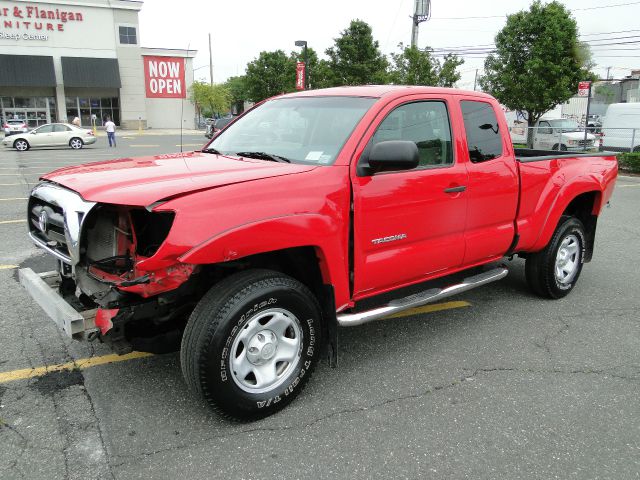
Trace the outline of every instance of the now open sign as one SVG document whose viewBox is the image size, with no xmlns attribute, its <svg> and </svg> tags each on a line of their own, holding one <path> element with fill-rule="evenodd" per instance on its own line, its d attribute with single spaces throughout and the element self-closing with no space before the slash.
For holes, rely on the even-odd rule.
<svg viewBox="0 0 640 480">
<path fill-rule="evenodd" d="M 144 65 L 146 98 L 186 98 L 185 71 L 185 59 L 176 57 L 143 56 Z"/>
</svg>

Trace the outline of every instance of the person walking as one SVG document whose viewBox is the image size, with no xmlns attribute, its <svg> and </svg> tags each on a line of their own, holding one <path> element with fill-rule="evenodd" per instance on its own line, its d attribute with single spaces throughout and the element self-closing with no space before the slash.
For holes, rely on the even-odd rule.
<svg viewBox="0 0 640 480">
<path fill-rule="evenodd" d="M 110 118 L 107 118 L 107 122 L 104 124 L 108 139 L 109 145 L 109 147 L 116 147 L 116 143 L 115 134 L 116 126 L 114 122 L 112 122 Z"/>
</svg>

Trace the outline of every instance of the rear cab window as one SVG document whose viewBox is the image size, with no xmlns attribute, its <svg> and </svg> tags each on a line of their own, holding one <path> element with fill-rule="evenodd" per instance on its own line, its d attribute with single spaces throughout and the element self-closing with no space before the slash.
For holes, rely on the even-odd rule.
<svg viewBox="0 0 640 480">
<path fill-rule="evenodd" d="M 464 100 L 460 102 L 466 134 L 467 143 L 470 161 L 476 163 L 488 161 L 501 157 L 503 152 L 503 142 L 496 114 L 491 104 L 481 101 Z"/>
</svg>

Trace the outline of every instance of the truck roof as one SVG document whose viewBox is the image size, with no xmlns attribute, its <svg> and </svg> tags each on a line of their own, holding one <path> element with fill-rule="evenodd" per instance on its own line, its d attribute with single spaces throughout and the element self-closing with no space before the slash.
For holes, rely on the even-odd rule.
<svg viewBox="0 0 640 480">
<path fill-rule="evenodd" d="M 304 91 L 296 92 L 277 97 L 279 98 L 329 96 L 344 96 L 365 97 L 380 98 L 399 97 L 414 94 L 426 94 L 469 95 L 487 99 L 494 99 L 489 95 L 482 92 L 464 90 L 452 88 L 420 86 L 392 85 L 367 85 L 363 86 L 346 86 Z"/>
</svg>

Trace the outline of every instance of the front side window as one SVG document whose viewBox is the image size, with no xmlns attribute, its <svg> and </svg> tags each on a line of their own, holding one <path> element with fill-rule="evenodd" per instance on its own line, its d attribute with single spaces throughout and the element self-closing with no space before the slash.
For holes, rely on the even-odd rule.
<svg viewBox="0 0 640 480">
<path fill-rule="evenodd" d="M 54 126 L 50 124 L 37 128 L 35 131 L 36 132 L 39 134 L 44 133 L 52 133 L 53 131 Z"/>
<path fill-rule="evenodd" d="M 500 133 L 496 115 L 492 106 L 488 103 L 477 101 L 461 101 L 461 106 L 466 133 L 467 142 L 470 160 L 474 163 L 488 161 L 502 156 L 502 138 Z"/>
<path fill-rule="evenodd" d="M 267 102 L 248 112 L 230 125 L 210 142 L 204 150 L 213 149 L 225 155 L 259 158 L 263 158 L 267 155 L 276 156 L 294 163 L 325 165 L 332 164 L 345 143 L 364 114 L 375 102 L 377 98 L 335 96 L 333 97 L 299 97 L 275 99 Z"/>
<path fill-rule="evenodd" d="M 396 140 L 408 140 L 417 144 L 420 159 L 418 168 L 425 168 L 437 166 L 453 165 L 452 142 L 448 113 L 445 103 L 440 101 L 423 101 L 402 105 L 393 110 L 380 124 L 370 142 L 371 146 L 383 141 Z"/>
<path fill-rule="evenodd" d="M 120 44 L 129 45 L 137 45 L 137 35 L 136 28 L 134 27 L 123 26 L 119 26 L 119 36 Z"/>
</svg>

